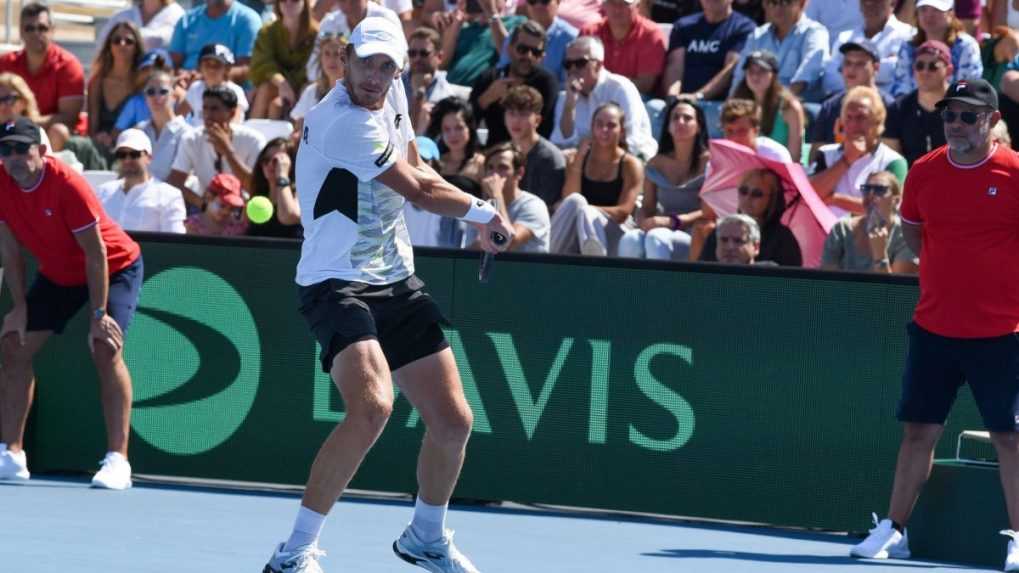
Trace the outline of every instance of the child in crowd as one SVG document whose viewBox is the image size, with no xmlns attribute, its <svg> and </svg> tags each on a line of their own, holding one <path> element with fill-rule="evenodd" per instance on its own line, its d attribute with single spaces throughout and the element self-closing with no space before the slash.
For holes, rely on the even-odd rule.
<svg viewBox="0 0 1019 573">
<path fill-rule="evenodd" d="M 202 107 L 202 100 L 205 90 L 210 87 L 225 85 L 236 93 L 238 101 L 235 122 L 243 121 L 249 106 L 246 96 L 242 88 L 228 79 L 230 68 L 235 62 L 233 53 L 227 46 L 220 44 L 208 44 L 201 49 L 199 59 L 199 72 L 201 79 L 193 81 L 188 89 L 184 100 L 178 106 L 177 113 L 188 118 L 189 123 L 194 126 L 199 126 L 203 124 Z"/>
</svg>

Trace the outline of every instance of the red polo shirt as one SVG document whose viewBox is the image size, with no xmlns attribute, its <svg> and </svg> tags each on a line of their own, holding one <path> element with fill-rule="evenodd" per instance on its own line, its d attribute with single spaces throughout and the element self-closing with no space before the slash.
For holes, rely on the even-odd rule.
<svg viewBox="0 0 1019 573">
<path fill-rule="evenodd" d="M 108 271 L 111 275 L 127 267 L 136 260 L 140 253 L 140 247 L 105 212 L 86 180 L 74 170 L 53 157 L 45 157 L 45 174 L 35 188 L 26 191 L 20 188 L 4 169 L 0 169 L 0 221 L 6 224 L 22 247 L 27 249 L 37 260 L 40 273 L 53 282 L 65 286 L 78 286 L 87 284 L 84 253 L 73 234 L 98 224 L 107 251 Z"/>
<path fill-rule="evenodd" d="M 1001 336 L 1019 331 L 1019 155 L 1005 146 L 996 146 L 989 157 L 979 164 L 964 166 L 951 161 L 946 147 L 939 148 L 914 163 L 906 179 L 901 215 L 905 221 L 923 225 L 923 247 L 920 256 L 920 299 L 914 313 L 915 322 L 927 330 L 946 337 L 977 338 Z"/>
<path fill-rule="evenodd" d="M 605 48 L 605 68 L 611 72 L 631 78 L 641 75 L 660 75 L 664 71 L 667 44 L 665 35 L 656 23 L 636 13 L 629 34 L 621 41 L 614 39 L 607 18 L 592 25 L 585 26 L 581 31 L 580 35 L 589 35 L 599 37 Z"/>
<path fill-rule="evenodd" d="M 9 72 L 17 74 L 25 80 L 35 96 L 41 115 L 52 115 L 58 111 L 58 100 L 63 97 L 76 96 L 84 96 L 85 88 L 83 68 L 75 56 L 68 51 L 51 42 L 48 48 L 44 62 L 35 75 L 29 73 L 27 56 L 25 49 L 0 56 L 0 72 Z"/>
</svg>

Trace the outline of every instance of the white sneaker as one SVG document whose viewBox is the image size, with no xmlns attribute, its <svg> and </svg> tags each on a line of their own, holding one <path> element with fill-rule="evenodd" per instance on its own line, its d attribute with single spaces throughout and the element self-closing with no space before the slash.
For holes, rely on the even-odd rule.
<svg viewBox="0 0 1019 573">
<path fill-rule="evenodd" d="M 318 562 L 318 558 L 327 554 L 318 548 L 316 543 L 300 547 L 291 552 L 284 552 L 285 543 L 280 543 L 263 570 L 263 573 L 324 573 Z"/>
<path fill-rule="evenodd" d="M 907 559 L 911 556 L 908 544 L 908 532 L 900 533 L 894 528 L 890 519 L 878 520 L 877 514 L 871 514 L 875 527 L 869 530 L 869 535 L 864 541 L 851 548 L 850 553 L 851 557 L 875 559 L 886 559 L 890 558 L 901 559 Z"/>
<path fill-rule="evenodd" d="M 109 452 L 100 463 L 101 467 L 99 471 L 93 477 L 91 483 L 93 487 L 114 490 L 124 490 L 132 487 L 131 472 L 131 467 L 127 459 L 122 455 L 116 452 Z"/>
<path fill-rule="evenodd" d="M 1004 572 L 1019 571 L 1019 532 L 1011 530 L 1003 530 L 999 533 L 1010 538 L 1008 546 L 1004 568 Z"/>
<path fill-rule="evenodd" d="M 0 450 L 0 480 L 27 481 L 30 477 L 30 473 L 27 467 L 27 457 L 24 450 L 14 453 L 8 450 L 5 444 Z"/>
<path fill-rule="evenodd" d="M 400 538 L 393 543 L 393 551 L 400 558 L 409 563 L 423 568 L 433 573 L 480 573 L 467 557 L 460 553 L 453 543 L 453 531 L 446 528 L 441 539 L 432 543 L 423 543 L 409 525 Z"/>
</svg>

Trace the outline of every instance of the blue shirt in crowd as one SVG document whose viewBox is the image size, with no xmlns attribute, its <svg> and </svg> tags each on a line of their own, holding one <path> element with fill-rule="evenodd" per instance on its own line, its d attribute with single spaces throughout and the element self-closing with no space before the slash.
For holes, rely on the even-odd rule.
<svg viewBox="0 0 1019 573">
<path fill-rule="evenodd" d="M 739 53 L 743 48 L 747 38 L 756 29 L 756 24 L 744 15 L 734 11 L 729 17 L 719 23 L 709 23 L 702 12 L 681 18 L 674 25 L 670 36 L 668 52 L 684 47 L 686 51 L 681 89 L 685 93 L 692 93 L 699 90 L 724 68 L 725 60 L 728 53 L 733 52 Z"/>
<path fill-rule="evenodd" d="M 169 47 L 169 52 L 184 55 L 182 69 L 195 70 L 198 64 L 198 55 L 203 46 L 213 43 L 220 43 L 230 48 L 236 58 L 250 58 L 256 37 L 262 25 L 262 21 L 257 12 L 235 0 L 221 17 L 214 19 L 209 18 L 204 5 L 189 10 L 176 24 Z"/>
<path fill-rule="evenodd" d="M 566 75 L 563 65 L 568 44 L 578 37 L 579 30 L 557 16 L 550 27 L 546 31 L 546 39 L 545 52 L 542 64 L 544 68 L 556 77 L 560 85 L 565 85 Z M 509 36 L 507 36 L 502 47 L 500 59 L 496 67 L 503 67 L 509 64 L 510 60 L 508 56 L 509 44 Z"/>
<path fill-rule="evenodd" d="M 140 93 L 136 93 L 126 101 L 115 123 L 115 127 L 119 132 L 133 127 L 139 123 L 151 119 L 151 113 L 146 103 L 144 94 Z"/>
<path fill-rule="evenodd" d="M 788 87 L 797 82 L 804 82 L 807 86 L 800 95 L 805 101 L 818 102 L 822 100 L 821 78 L 829 56 L 829 36 L 827 31 L 822 25 L 802 15 L 790 32 L 781 40 L 775 35 L 772 24 L 766 24 L 755 29 L 747 40 L 742 52 L 740 61 L 735 70 L 730 95 L 744 78 L 743 62 L 750 53 L 760 50 L 767 50 L 776 56 L 779 62 L 779 82 Z"/>
</svg>

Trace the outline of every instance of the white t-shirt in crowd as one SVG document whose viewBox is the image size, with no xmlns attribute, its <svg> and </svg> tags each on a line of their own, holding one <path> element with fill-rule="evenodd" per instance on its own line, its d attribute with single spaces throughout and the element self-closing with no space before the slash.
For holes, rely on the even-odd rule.
<svg viewBox="0 0 1019 573">
<path fill-rule="evenodd" d="M 110 216 L 123 228 L 128 231 L 162 232 L 169 233 L 185 233 L 184 221 L 186 213 L 185 204 L 180 189 L 151 177 L 147 182 L 136 185 L 124 193 L 125 180 L 120 179 L 104 183 L 96 189 L 96 194 L 106 212 Z"/>
<path fill-rule="evenodd" d="M 188 120 L 191 126 L 201 126 L 203 122 L 202 106 L 203 102 L 203 95 L 206 89 L 206 83 L 202 80 L 196 80 L 189 87 L 186 93 L 185 99 L 190 106 L 191 110 Z M 249 108 L 249 106 L 246 96 L 242 88 L 233 82 L 228 81 L 224 84 L 229 88 L 237 95 L 238 105 L 237 107 L 244 116 Z"/>
<path fill-rule="evenodd" d="M 204 125 L 184 133 L 178 146 L 177 154 L 173 163 L 172 170 L 194 175 L 198 178 L 201 192 L 205 190 L 214 176 L 220 172 L 216 166 L 217 155 L 206 134 Z M 250 169 L 254 167 L 258 156 L 267 141 L 260 132 L 240 124 L 231 124 L 232 144 L 241 161 Z M 228 161 L 225 157 L 219 162 L 223 172 L 234 174 Z"/>
<path fill-rule="evenodd" d="M 318 95 L 318 87 L 317 82 L 313 82 L 303 90 L 298 100 L 290 112 L 290 117 L 295 121 L 302 119 L 319 100 Z"/>
<path fill-rule="evenodd" d="M 296 175 L 304 237 L 296 278 L 298 285 L 309 286 L 331 278 L 375 285 L 393 284 L 410 276 L 414 271 L 412 246 L 403 215 L 405 198 L 375 179 L 400 159 L 407 156 L 408 146 L 414 135 L 408 115 L 408 105 L 402 82 L 393 80 L 383 109 L 373 111 L 354 104 L 342 83 L 337 84 L 305 117 L 304 129 L 296 161 Z"/>
</svg>

